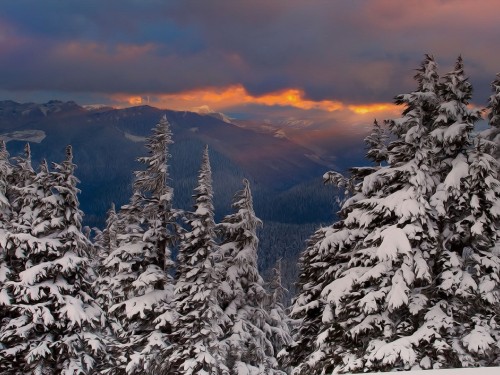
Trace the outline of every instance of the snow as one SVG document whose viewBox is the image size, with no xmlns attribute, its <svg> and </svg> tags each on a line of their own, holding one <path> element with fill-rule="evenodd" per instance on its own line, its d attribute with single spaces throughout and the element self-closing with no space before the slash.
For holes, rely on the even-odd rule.
<svg viewBox="0 0 500 375">
<path fill-rule="evenodd" d="M 109 313 L 112 313 L 116 310 L 120 309 L 124 306 L 126 315 L 129 319 L 139 314 L 142 319 L 146 318 L 146 312 L 153 310 L 160 303 L 168 300 L 168 293 L 163 290 L 155 290 L 142 296 L 135 297 L 128 300 L 124 302 L 113 305 L 109 310 Z"/>
<path fill-rule="evenodd" d="M 227 123 L 232 123 L 231 118 L 224 114 L 220 112 L 217 112 L 211 108 L 207 105 L 201 105 L 203 106 L 195 107 L 191 108 L 190 111 L 201 115 L 206 115 L 214 117 L 219 119 Z"/>
<path fill-rule="evenodd" d="M 435 370 L 413 371 L 404 371 L 398 372 L 398 374 L 405 375 L 479 375 L 498 375 L 500 372 L 500 367 L 481 367 L 479 368 L 465 368 L 449 369 Z M 391 371 L 390 374 L 395 374 Z M 386 374 L 389 374 L 387 371 Z"/>
<path fill-rule="evenodd" d="M 88 111 L 106 110 L 110 110 L 115 108 L 108 106 L 110 105 L 98 104 L 93 104 L 91 105 L 83 105 L 83 108 Z"/>
<path fill-rule="evenodd" d="M 46 137 L 46 133 L 42 130 L 30 129 L 26 129 L 28 130 L 16 131 L 8 133 L 0 134 L 0 140 L 4 140 L 6 142 L 13 141 L 11 140 L 20 141 L 30 142 L 37 143 L 41 143 Z"/>
<path fill-rule="evenodd" d="M 449 173 L 444 182 L 445 189 L 453 188 L 458 190 L 460 188 L 461 180 L 469 175 L 469 167 L 467 161 L 463 155 L 459 155 L 452 161 L 452 169 Z"/>
<path fill-rule="evenodd" d="M 477 353 L 484 354 L 488 350 L 489 350 L 491 346 L 495 344 L 496 341 L 490 335 L 487 328 L 480 326 L 476 326 L 475 329 L 463 338 L 463 344 L 467 347 L 469 351 Z"/>
<path fill-rule="evenodd" d="M 72 327 L 75 325 L 82 326 L 82 322 L 86 322 L 89 318 L 85 311 L 85 307 L 83 303 L 80 299 L 69 296 L 63 296 L 65 304 L 61 307 L 60 312 L 63 317 L 65 315 L 70 322 L 68 327 Z"/>
<path fill-rule="evenodd" d="M 381 236 L 383 239 L 382 243 L 377 250 L 376 256 L 382 261 L 389 260 L 396 260 L 399 254 L 407 255 L 411 253 L 411 246 L 407 237 L 404 231 L 396 226 L 391 226 L 381 232 Z"/>
<path fill-rule="evenodd" d="M 125 138 L 133 142 L 139 143 L 143 143 L 147 141 L 147 138 L 145 137 L 134 135 L 130 133 L 126 132 L 124 132 L 124 134 Z"/>
<path fill-rule="evenodd" d="M 339 305 L 342 298 L 346 293 L 350 291 L 352 287 L 358 276 L 355 269 L 351 269 L 351 272 L 348 274 L 335 280 L 325 287 L 321 294 L 323 298 L 325 298 L 327 302 L 335 304 L 337 306 Z M 363 270 L 358 270 L 358 273 L 362 273 Z"/>
</svg>

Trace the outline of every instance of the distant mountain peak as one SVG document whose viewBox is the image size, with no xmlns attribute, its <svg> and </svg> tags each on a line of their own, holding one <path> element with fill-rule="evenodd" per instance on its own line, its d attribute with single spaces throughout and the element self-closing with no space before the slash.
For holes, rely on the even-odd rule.
<svg viewBox="0 0 500 375">
<path fill-rule="evenodd" d="M 113 107 L 108 105 L 102 104 L 92 104 L 90 105 L 84 105 L 82 106 L 85 110 L 93 112 L 94 111 L 112 110 L 116 108 Z"/>
<path fill-rule="evenodd" d="M 200 115 L 206 115 L 217 118 L 218 119 L 224 122 L 232 124 L 232 119 L 226 115 L 220 112 L 218 112 L 214 110 L 207 105 L 201 105 L 203 106 L 195 107 L 191 108 L 190 111 L 196 113 Z"/>
</svg>

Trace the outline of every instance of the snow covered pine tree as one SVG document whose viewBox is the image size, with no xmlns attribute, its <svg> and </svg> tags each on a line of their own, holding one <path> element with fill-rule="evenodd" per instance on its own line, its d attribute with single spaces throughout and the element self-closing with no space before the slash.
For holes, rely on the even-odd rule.
<svg viewBox="0 0 500 375">
<path fill-rule="evenodd" d="M 146 170 L 135 172 L 134 192 L 129 204 L 122 207 L 118 215 L 117 229 L 117 245 L 103 262 L 98 285 L 99 297 L 105 301 L 110 322 L 114 332 L 109 349 L 111 360 L 105 372 L 111 374 L 142 374 L 156 364 L 160 350 L 165 349 L 169 342 L 167 334 L 170 329 L 172 311 L 173 285 L 172 279 L 168 272 L 173 264 L 170 255 L 170 251 L 175 233 L 169 232 L 169 228 L 175 227 L 175 220 L 171 204 L 173 193 L 172 189 L 168 184 L 168 147 L 172 143 L 170 125 L 164 115 L 153 130 L 153 134 L 146 144 L 149 155 L 138 160 L 146 165 Z"/>
<path fill-rule="evenodd" d="M 491 83 L 491 87 L 493 92 L 488 101 L 487 109 L 488 111 L 488 121 L 490 128 L 482 132 L 481 135 L 483 137 L 487 140 L 491 142 L 490 147 L 494 148 L 493 154 L 497 160 L 500 160 L 500 73 L 498 73 L 495 80 Z"/>
<path fill-rule="evenodd" d="M 215 230 L 211 166 L 209 160 L 208 147 L 205 147 L 202 162 L 198 177 L 198 184 L 195 190 L 195 199 L 194 212 L 187 213 L 187 223 L 191 229 L 182 235 L 178 258 L 177 279 L 175 291 L 175 310 L 179 316 L 174 323 L 172 335 L 172 348 L 165 353 L 165 362 L 168 366 L 163 366 L 162 373 L 174 375 L 209 374 L 217 375 L 228 374 L 220 341 L 223 336 L 224 329 L 229 325 L 229 321 L 219 305 L 218 296 L 222 269 L 217 265 L 218 247 L 215 240 Z"/>
<path fill-rule="evenodd" d="M 4 327 L 10 319 L 8 306 L 10 306 L 11 302 L 9 295 L 4 286 L 11 276 L 11 266 L 6 251 L 7 241 L 10 229 L 11 215 L 12 213 L 10 199 L 10 191 L 12 172 L 12 167 L 9 161 L 9 155 L 4 141 L 0 139 L 0 332 L 4 331 Z M 0 337 L 0 373 L 7 373 L 12 366 L 12 362 L 5 357 L 5 347 L 2 343 L 3 340 Z"/>
<path fill-rule="evenodd" d="M 493 159 L 480 144 L 471 148 L 471 132 L 479 116 L 477 111 L 467 108 L 472 88 L 463 73 L 462 59 L 458 59 L 455 69 L 439 81 L 434 59 L 427 55 L 416 75 L 418 90 L 396 97 L 396 103 L 405 106 L 402 117 L 389 122 L 391 132 L 396 138 L 388 147 L 388 165 L 375 169 L 365 177 L 353 197 L 344 204 L 341 211 L 342 220 L 315 233 L 303 255 L 299 286 L 299 294 L 294 303 L 292 317 L 302 320 L 297 333 L 297 344 L 290 346 L 282 358 L 295 366 L 293 374 L 322 374 L 334 371 L 342 373 L 399 369 L 419 369 L 496 364 L 499 358 L 498 333 L 499 259 L 493 244 L 498 232 L 500 190 Z"/>
<path fill-rule="evenodd" d="M 257 255 L 258 239 L 256 234 L 257 228 L 262 223 L 254 214 L 252 197 L 248 180 L 244 179 L 244 189 L 236 194 L 233 205 L 235 212 L 225 217 L 220 225 L 222 235 L 221 254 L 225 271 L 225 277 L 221 285 L 222 303 L 222 308 L 232 322 L 223 341 L 227 351 L 224 357 L 228 360 L 227 365 L 232 375 L 249 374 L 247 375 L 268 374 L 276 375 L 285 373 L 279 369 L 274 351 L 273 340 L 279 337 L 271 326 L 272 320 L 265 308 L 268 295 L 264 287 L 264 282 L 257 269 Z M 285 333 L 280 336 L 285 337 Z"/>
<path fill-rule="evenodd" d="M 18 176 L 26 176 L 18 187 L 15 206 L 17 210 L 10 233 L 5 245 L 10 258 L 15 260 L 14 274 L 4 285 L 11 303 L 8 307 L 12 318 L 0 333 L 0 339 L 7 348 L 2 354 L 12 365 L 6 373 L 19 374 L 23 373 L 44 374 L 91 374 L 96 369 L 97 361 L 105 352 L 101 339 L 94 332 L 101 323 L 103 314 L 92 296 L 90 283 L 92 276 L 88 258 L 90 243 L 81 231 L 81 213 L 78 202 L 76 185 L 78 181 L 74 175 L 74 168 L 72 150 L 69 145 L 66 149 L 66 160 L 60 164 L 54 164 L 55 172 L 49 172 L 47 165 L 44 161 L 37 175 L 32 170 L 28 147 L 26 157 L 20 159 Z"/>
</svg>

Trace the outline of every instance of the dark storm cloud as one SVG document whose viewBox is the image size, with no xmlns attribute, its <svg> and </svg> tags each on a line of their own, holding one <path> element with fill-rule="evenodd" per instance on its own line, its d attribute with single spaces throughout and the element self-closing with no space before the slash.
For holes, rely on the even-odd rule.
<svg viewBox="0 0 500 375">
<path fill-rule="evenodd" d="M 207 87 L 224 87 L 241 83 L 253 96 L 293 87 L 303 89 L 307 98 L 314 100 L 339 100 L 348 102 L 389 101 L 396 93 L 413 88 L 411 77 L 424 53 L 433 53 L 442 66 L 442 74 L 451 67 L 458 54 L 464 55 L 468 74 L 476 84 L 478 101 L 484 101 L 489 92 L 488 84 L 500 68 L 500 52 L 496 46 L 500 36 L 500 24 L 496 21 L 497 7 L 495 1 L 447 1 L 429 0 L 406 2 L 377 0 L 331 1 L 262 0 L 246 1 L 162 1 L 158 0 L 102 1 L 22 1 L 3 2 L 0 17 L 0 69 L 5 73 L 0 76 L 0 90 L 55 90 L 71 92 L 134 93 L 172 93 Z"/>
</svg>

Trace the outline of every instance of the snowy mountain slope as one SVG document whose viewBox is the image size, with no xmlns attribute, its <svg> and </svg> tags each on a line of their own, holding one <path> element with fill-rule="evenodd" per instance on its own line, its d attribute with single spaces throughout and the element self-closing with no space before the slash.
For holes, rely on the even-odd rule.
<svg viewBox="0 0 500 375">
<path fill-rule="evenodd" d="M 6 142 L 14 140 L 19 141 L 39 143 L 45 139 L 46 135 L 43 130 L 38 130 L 35 129 L 31 130 L 27 130 L 17 131 L 5 133 L 0 134 L 0 138 Z"/>
<path fill-rule="evenodd" d="M 232 119 L 223 113 L 215 111 L 215 110 L 206 105 L 205 105 L 198 107 L 194 107 L 188 112 L 192 112 L 197 113 L 201 115 L 207 115 L 218 119 L 224 122 L 231 124 L 233 124 Z"/>
</svg>

